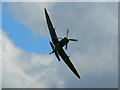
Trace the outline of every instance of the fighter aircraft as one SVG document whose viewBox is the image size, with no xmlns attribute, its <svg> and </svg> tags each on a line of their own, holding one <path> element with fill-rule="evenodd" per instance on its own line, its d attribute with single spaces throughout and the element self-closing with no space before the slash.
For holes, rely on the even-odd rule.
<svg viewBox="0 0 120 90">
<path fill-rule="evenodd" d="M 67 30 L 67 36 L 63 38 L 62 37 L 60 41 L 56 34 L 55 29 L 53 26 L 53 25 L 47 12 L 46 8 L 44 8 L 45 15 L 47 24 L 49 31 L 52 41 L 52 43 L 50 40 L 50 44 L 52 48 L 53 51 L 49 54 L 55 53 L 56 58 L 57 56 L 58 61 L 60 61 L 60 56 L 63 60 L 74 74 L 80 79 L 80 76 L 72 63 L 69 58 L 69 57 L 65 52 L 63 48 L 65 45 L 66 50 L 67 49 L 67 45 L 69 41 L 78 41 L 75 39 L 69 39 L 68 36 L 68 31 L 70 30 Z"/>
</svg>

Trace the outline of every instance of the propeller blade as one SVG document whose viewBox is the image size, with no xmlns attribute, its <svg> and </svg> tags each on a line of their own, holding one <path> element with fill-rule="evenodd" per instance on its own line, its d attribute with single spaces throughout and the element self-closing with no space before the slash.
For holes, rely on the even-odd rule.
<svg viewBox="0 0 120 90">
<path fill-rule="evenodd" d="M 65 49 L 67 50 L 68 43 L 67 45 L 66 43 Z"/>
<path fill-rule="evenodd" d="M 67 36 L 68 38 L 69 30 L 69 29 L 67 29 Z"/>
<path fill-rule="evenodd" d="M 76 39 L 68 39 L 71 41 L 79 41 Z"/>
</svg>

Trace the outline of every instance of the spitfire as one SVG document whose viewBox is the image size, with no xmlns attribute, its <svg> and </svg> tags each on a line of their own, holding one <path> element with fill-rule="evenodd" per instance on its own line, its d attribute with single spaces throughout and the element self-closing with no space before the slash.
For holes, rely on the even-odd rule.
<svg viewBox="0 0 120 90">
<path fill-rule="evenodd" d="M 51 46 L 53 51 L 49 54 L 55 53 L 56 58 L 57 56 L 58 61 L 60 61 L 60 56 L 66 64 L 75 75 L 80 79 L 80 76 L 72 63 L 69 58 L 69 57 L 65 52 L 63 48 L 65 46 L 66 51 L 67 49 L 67 45 L 69 42 L 70 41 L 79 41 L 75 39 L 69 39 L 68 36 L 69 31 L 67 28 L 67 36 L 63 38 L 58 38 L 55 31 L 55 28 L 54 28 L 49 16 L 47 12 L 46 8 L 44 8 L 45 15 L 47 24 L 51 38 L 52 42 L 50 40 L 50 46 Z M 62 40 L 59 40 L 60 39 Z"/>
</svg>

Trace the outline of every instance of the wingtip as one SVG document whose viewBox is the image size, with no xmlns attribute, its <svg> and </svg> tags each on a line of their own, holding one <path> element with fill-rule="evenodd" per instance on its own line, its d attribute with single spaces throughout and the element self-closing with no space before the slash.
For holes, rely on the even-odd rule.
<svg viewBox="0 0 120 90">
<path fill-rule="evenodd" d="M 44 10 L 45 11 L 47 11 L 45 7 Z"/>
<path fill-rule="evenodd" d="M 81 79 L 81 77 L 77 72 L 76 76 L 80 79 Z"/>
<path fill-rule="evenodd" d="M 82 78 L 80 76 L 76 76 L 80 79 Z"/>
</svg>

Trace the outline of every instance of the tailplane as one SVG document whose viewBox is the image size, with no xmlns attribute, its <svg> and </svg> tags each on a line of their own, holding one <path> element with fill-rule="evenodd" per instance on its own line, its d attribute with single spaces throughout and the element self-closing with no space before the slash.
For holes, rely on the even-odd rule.
<svg viewBox="0 0 120 90">
<path fill-rule="evenodd" d="M 54 51 L 54 46 L 51 41 L 50 44 L 52 48 L 53 51 L 50 53 L 49 54 L 55 53 L 56 58 L 57 56 L 58 61 L 60 61 L 60 59 L 59 55 L 57 51 Z"/>
</svg>

